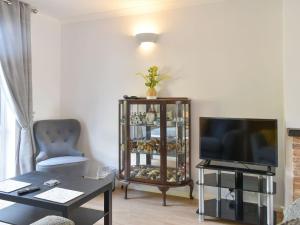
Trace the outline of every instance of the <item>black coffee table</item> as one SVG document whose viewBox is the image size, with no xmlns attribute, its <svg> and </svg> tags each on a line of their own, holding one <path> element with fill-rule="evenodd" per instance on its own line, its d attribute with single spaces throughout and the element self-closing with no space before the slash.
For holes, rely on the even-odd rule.
<svg viewBox="0 0 300 225">
<path fill-rule="evenodd" d="M 0 221 L 16 225 L 28 225 L 48 215 L 58 215 L 73 220 L 78 225 L 90 225 L 104 217 L 104 225 L 112 225 L 112 180 L 107 179 L 97 180 L 90 179 L 74 176 L 67 174 L 54 174 L 39 172 L 34 172 L 12 178 L 15 180 L 31 183 L 32 185 L 40 187 L 40 191 L 21 196 L 17 196 L 17 192 L 6 193 L 0 192 L 0 199 L 18 203 L 0 210 Z M 51 179 L 56 179 L 62 182 L 57 187 L 69 189 L 77 191 L 84 192 L 84 194 L 64 204 L 62 204 L 36 198 L 33 197 L 38 194 L 53 188 L 43 185 L 44 182 Z M 85 208 L 80 206 L 102 193 L 104 193 L 104 211 Z"/>
</svg>

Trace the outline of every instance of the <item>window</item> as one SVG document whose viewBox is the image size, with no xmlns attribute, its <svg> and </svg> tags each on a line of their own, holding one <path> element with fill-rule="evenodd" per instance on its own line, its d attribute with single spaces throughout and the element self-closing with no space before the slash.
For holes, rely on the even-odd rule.
<svg viewBox="0 0 300 225">
<path fill-rule="evenodd" d="M 16 118 L 8 99 L 7 95 L 5 90 L 7 90 L 5 84 L 2 82 L 0 84 L 0 180 L 7 178 L 12 177 L 16 175 L 16 162 L 15 164 L 16 156 Z M 1 78 L 0 80 L 3 81 L 3 72 L 0 63 L 0 74 Z"/>
</svg>

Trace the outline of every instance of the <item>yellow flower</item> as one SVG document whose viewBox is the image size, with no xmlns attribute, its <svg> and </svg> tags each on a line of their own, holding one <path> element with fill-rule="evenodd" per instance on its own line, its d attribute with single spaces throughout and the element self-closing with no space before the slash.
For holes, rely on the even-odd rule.
<svg viewBox="0 0 300 225">
<path fill-rule="evenodd" d="M 158 71 L 158 67 L 154 65 L 154 66 L 151 67 L 154 73 Z"/>
<path fill-rule="evenodd" d="M 161 81 L 170 78 L 166 75 L 158 74 L 158 67 L 156 65 L 152 65 L 154 66 L 149 67 L 148 72 L 148 74 L 138 73 L 136 74 L 144 78 L 145 82 L 145 86 L 149 87 L 150 88 L 155 88 L 155 86 L 159 84 Z"/>
</svg>

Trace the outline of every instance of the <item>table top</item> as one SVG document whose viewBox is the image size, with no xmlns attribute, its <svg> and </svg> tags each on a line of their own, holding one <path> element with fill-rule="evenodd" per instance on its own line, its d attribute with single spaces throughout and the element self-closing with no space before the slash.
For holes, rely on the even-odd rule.
<svg viewBox="0 0 300 225">
<path fill-rule="evenodd" d="M 63 210 L 67 208 L 76 208 L 90 200 L 100 194 L 104 192 L 112 190 L 112 180 L 103 178 L 105 179 L 98 180 L 86 178 L 75 176 L 68 174 L 62 174 L 39 172 L 33 172 L 18 176 L 10 179 L 31 183 L 31 186 L 37 186 L 41 188 L 41 190 L 21 196 L 18 196 L 17 191 L 6 193 L 0 192 L 0 199 L 34 206 L 39 207 L 56 210 Z M 55 179 L 60 181 L 62 183 L 54 187 L 58 187 L 77 191 L 84 192 L 84 194 L 68 202 L 63 204 L 40 199 L 34 197 L 36 195 L 54 188 L 43 185 L 44 182 L 51 179 Z"/>
</svg>

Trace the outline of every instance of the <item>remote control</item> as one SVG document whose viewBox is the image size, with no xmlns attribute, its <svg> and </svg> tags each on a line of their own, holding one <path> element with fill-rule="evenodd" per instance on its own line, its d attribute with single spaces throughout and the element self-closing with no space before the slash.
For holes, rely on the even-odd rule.
<svg viewBox="0 0 300 225">
<path fill-rule="evenodd" d="M 132 96 L 124 95 L 123 98 L 126 99 L 138 99 L 140 98 L 136 96 Z"/>
<path fill-rule="evenodd" d="M 17 192 L 19 196 L 20 195 L 23 195 L 38 191 L 39 190 L 41 189 L 38 187 L 30 187 L 22 189 Z"/>
</svg>

